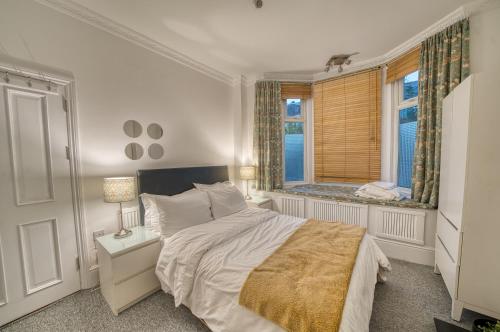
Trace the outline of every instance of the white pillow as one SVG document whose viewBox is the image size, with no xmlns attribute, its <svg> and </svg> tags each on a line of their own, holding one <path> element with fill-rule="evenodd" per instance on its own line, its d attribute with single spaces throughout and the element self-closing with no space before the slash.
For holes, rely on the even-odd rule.
<svg viewBox="0 0 500 332">
<path fill-rule="evenodd" d="M 160 231 L 160 225 L 159 221 L 160 217 L 158 209 L 156 203 L 156 199 L 155 197 L 160 195 L 146 194 L 144 193 L 139 195 L 144 207 L 144 224 L 146 227 L 150 227 L 155 230 Z"/>
<path fill-rule="evenodd" d="M 215 185 L 207 189 L 201 189 L 202 191 L 206 191 L 210 199 L 212 212 L 213 217 L 217 219 L 240 211 L 246 209 L 247 205 L 245 200 L 241 192 L 234 185 L 225 183 L 223 184 Z"/>
<path fill-rule="evenodd" d="M 160 225 L 162 235 L 168 237 L 185 228 L 208 222 L 213 220 L 210 208 L 210 201 L 207 193 L 202 191 L 193 189 L 177 195 L 172 196 L 154 195 L 145 194 L 141 195 L 143 202 L 150 200 L 154 201 L 154 206 L 150 210 L 150 215 L 145 210 L 145 220 L 147 214 L 153 222 L 156 217 Z"/>
<path fill-rule="evenodd" d="M 140 195 L 144 208 L 144 226 L 153 228 L 155 230 L 160 231 L 160 212 L 156 203 L 157 198 L 165 197 L 165 195 L 159 195 L 143 193 Z M 194 190 L 198 190 L 194 188 L 188 191 Z"/>
</svg>

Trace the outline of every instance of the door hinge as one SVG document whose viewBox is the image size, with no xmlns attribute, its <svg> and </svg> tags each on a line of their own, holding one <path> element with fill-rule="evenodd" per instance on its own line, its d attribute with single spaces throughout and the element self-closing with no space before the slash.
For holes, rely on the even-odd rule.
<svg viewBox="0 0 500 332">
<path fill-rule="evenodd" d="M 68 110 L 68 103 L 66 98 L 64 97 L 62 97 L 62 106 L 64 111 L 67 112 Z"/>
<path fill-rule="evenodd" d="M 70 159 L 70 151 L 68 146 L 65 147 L 66 155 L 66 157 L 69 161 Z"/>
<path fill-rule="evenodd" d="M 76 258 L 76 268 L 79 272 L 80 268 L 80 263 L 78 255 Z"/>
</svg>

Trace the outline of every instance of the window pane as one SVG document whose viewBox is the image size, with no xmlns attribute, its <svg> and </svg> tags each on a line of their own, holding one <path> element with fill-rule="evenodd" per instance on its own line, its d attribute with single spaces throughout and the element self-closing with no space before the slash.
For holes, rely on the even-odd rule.
<svg viewBox="0 0 500 332">
<path fill-rule="evenodd" d="M 286 112 L 286 116 L 290 118 L 299 118 L 302 116 L 301 111 L 301 100 L 299 99 L 287 99 L 286 102 L 287 109 Z"/>
<path fill-rule="evenodd" d="M 404 77 L 403 86 L 403 100 L 405 100 L 413 98 L 417 96 L 418 94 L 418 71 L 409 74 Z"/>
<path fill-rule="evenodd" d="M 398 186 L 403 187 L 410 188 L 411 186 L 412 168 L 417 127 L 417 118 L 418 110 L 417 106 L 410 107 L 400 110 L 399 115 L 399 141 L 398 164 Z"/>
<path fill-rule="evenodd" d="M 285 137 L 284 141 L 285 153 L 285 181 L 304 181 L 304 122 L 285 122 Z"/>
</svg>

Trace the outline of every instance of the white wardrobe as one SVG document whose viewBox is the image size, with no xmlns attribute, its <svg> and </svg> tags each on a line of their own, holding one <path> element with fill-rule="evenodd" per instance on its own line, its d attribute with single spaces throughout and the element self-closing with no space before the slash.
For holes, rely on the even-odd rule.
<svg viewBox="0 0 500 332">
<path fill-rule="evenodd" d="M 484 122 L 495 117 L 494 113 L 482 114 L 482 109 L 477 108 L 474 99 L 481 95 L 480 87 L 486 83 L 480 75 L 471 75 L 452 91 L 443 101 L 442 138 L 439 207 L 437 221 L 435 271 L 441 274 L 452 299 L 452 310 L 451 317 L 455 320 L 460 320 L 463 308 L 470 309 L 500 319 L 500 215 L 489 213 L 500 206 L 500 200 L 495 203 L 500 191 L 499 186 L 485 184 L 481 179 L 490 177 L 492 184 L 497 183 L 500 176 L 500 164 L 493 165 L 500 154 L 500 141 L 481 141 L 482 130 L 490 130 L 492 125 Z M 500 121 L 495 124 L 499 135 L 500 133 Z M 498 150 L 492 154 L 495 145 Z"/>
</svg>

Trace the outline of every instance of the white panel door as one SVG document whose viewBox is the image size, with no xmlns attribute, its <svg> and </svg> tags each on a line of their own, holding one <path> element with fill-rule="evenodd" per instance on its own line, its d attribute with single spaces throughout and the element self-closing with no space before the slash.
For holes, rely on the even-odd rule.
<svg viewBox="0 0 500 332">
<path fill-rule="evenodd" d="M 59 86 L 55 92 L 47 92 L 10 86 L 0 86 L 0 211 L 0 326 L 74 292 L 80 290 L 80 282 L 77 264 L 77 250 L 71 188 L 69 162 L 66 156 L 67 137 L 67 114 L 63 108 L 63 88 Z"/>
</svg>

